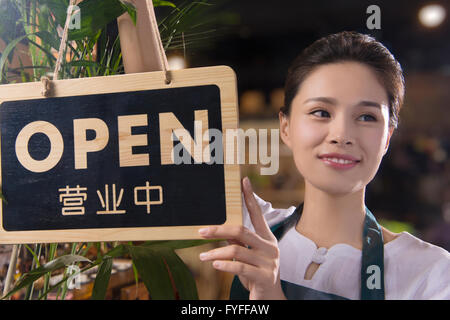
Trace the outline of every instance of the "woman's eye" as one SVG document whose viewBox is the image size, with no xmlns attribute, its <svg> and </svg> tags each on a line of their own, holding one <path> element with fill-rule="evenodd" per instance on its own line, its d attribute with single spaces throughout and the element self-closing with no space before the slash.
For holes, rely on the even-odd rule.
<svg viewBox="0 0 450 320">
<path fill-rule="evenodd" d="M 377 121 L 377 120 L 374 116 L 367 114 L 363 114 L 365 115 L 362 115 L 359 117 L 365 119 L 362 121 Z"/>
<path fill-rule="evenodd" d="M 323 110 L 317 110 L 313 112 L 310 114 L 316 115 L 318 117 L 329 117 L 330 115 L 327 111 Z"/>
</svg>

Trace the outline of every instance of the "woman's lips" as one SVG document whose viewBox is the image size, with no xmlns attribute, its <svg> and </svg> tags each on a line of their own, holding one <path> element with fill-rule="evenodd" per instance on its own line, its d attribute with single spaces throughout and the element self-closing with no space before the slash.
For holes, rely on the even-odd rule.
<svg viewBox="0 0 450 320">
<path fill-rule="evenodd" d="M 320 161 L 321 160 L 327 165 L 333 168 L 338 169 L 350 169 L 356 166 L 360 161 L 361 160 L 356 159 L 356 158 L 349 155 L 330 154 L 327 154 L 319 156 Z"/>
</svg>

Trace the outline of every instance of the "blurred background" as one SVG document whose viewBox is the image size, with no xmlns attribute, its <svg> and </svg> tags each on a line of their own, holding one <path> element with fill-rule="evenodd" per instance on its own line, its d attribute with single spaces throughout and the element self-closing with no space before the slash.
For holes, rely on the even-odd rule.
<svg viewBox="0 0 450 320">
<path fill-rule="evenodd" d="M 171 7 L 156 7 L 155 11 L 171 69 L 178 69 L 228 64 L 237 73 L 239 105 L 239 126 L 244 129 L 275 129 L 279 127 L 277 114 L 284 100 L 283 86 L 287 70 L 292 60 L 307 46 L 321 37 L 347 29 L 371 35 L 384 44 L 394 55 L 403 67 L 406 84 L 405 102 L 400 114 L 400 123 L 391 140 L 390 147 L 375 178 L 367 187 L 366 204 L 376 215 L 380 223 L 394 232 L 406 231 L 426 241 L 450 250 L 450 26 L 450 0 L 425 1 L 413 0 L 377 1 L 355 0 L 286 0 L 277 2 L 265 0 L 202 0 L 200 5 L 191 10 L 191 1 L 175 1 L 175 5 L 182 10 L 178 16 Z M 256 193 L 275 207 L 285 208 L 298 205 L 303 199 L 304 183 L 295 166 L 290 152 L 280 140 L 280 162 L 278 175 L 260 175 L 260 164 L 241 166 L 241 175 L 250 177 Z M 176 251 L 195 275 L 200 299 L 227 299 L 231 276 L 216 271 L 209 265 L 199 261 L 198 254 L 215 246 L 215 244 Z M 116 63 L 108 64 L 108 68 L 97 68 L 91 76 L 124 73 L 120 61 L 117 22 L 108 24 L 100 36 L 91 43 L 95 48 L 95 54 L 85 59 L 100 61 L 110 59 Z M 130 261 L 116 261 L 113 270 L 119 271 L 110 285 L 108 299 L 147 299 L 148 295 L 141 285 L 135 287 Z M 25 52 L 31 42 L 21 41 L 17 43 L 17 53 L 10 57 L 8 78 L 2 77 L 1 83 L 39 81 L 40 75 L 33 66 L 34 77 L 23 67 L 34 63 Z M 0 0 L 0 6 L 6 14 L 0 17 L 0 53 L 4 51 L 11 41 L 21 35 L 17 28 L 20 14 L 10 10 L 12 3 L 26 0 Z M 21 250 L 17 267 L 17 277 L 31 269 L 31 250 Z M 4 279 L 11 250 L 10 246 L 0 246 L 0 280 Z M 73 291 L 73 299 L 89 298 L 93 281 L 87 279 L 82 291 Z M 68 64 L 66 77 L 83 77 L 83 65 Z M 366 10 L 373 5 L 379 6 L 380 29 L 369 29 L 375 12 Z M 71 251 L 67 243 L 57 248 L 62 252 Z M 56 53 L 54 44 L 50 55 Z M 50 58 L 47 69 L 52 70 Z M 88 256 L 92 249 L 86 248 Z M 99 250 L 91 252 L 94 257 Z M 37 46 L 45 47 L 40 41 Z"/>
<path fill-rule="evenodd" d="M 240 1 L 216 1 L 209 9 L 209 17 L 215 16 L 205 33 L 188 37 L 192 43 L 168 53 L 169 59 L 185 67 L 194 67 L 226 64 L 231 66 L 237 74 L 241 128 L 279 128 L 277 112 L 283 104 L 283 87 L 287 69 L 292 60 L 307 46 L 322 36 L 346 30 L 351 30 L 371 35 L 384 44 L 394 55 L 403 67 L 406 84 L 405 102 L 400 115 L 400 124 L 393 136 L 389 150 L 383 161 L 376 178 L 368 185 L 366 203 L 376 214 L 382 224 L 395 232 L 407 231 L 425 240 L 450 250 L 450 86 L 450 24 L 449 19 L 450 1 L 420 1 L 416 0 L 370 1 L 360 0 L 330 1 L 326 0 L 304 1 L 287 0 L 279 2 L 259 0 Z M 277 207 L 297 206 L 302 200 L 303 180 L 295 168 L 290 152 L 280 140 L 280 167 L 277 175 L 267 176 L 260 175 L 260 165 L 243 165 L 241 173 L 250 177 L 257 194 Z M 380 10 L 380 29 L 368 29 L 368 21 L 374 12 L 366 10 L 372 5 L 377 5 Z"/>
</svg>

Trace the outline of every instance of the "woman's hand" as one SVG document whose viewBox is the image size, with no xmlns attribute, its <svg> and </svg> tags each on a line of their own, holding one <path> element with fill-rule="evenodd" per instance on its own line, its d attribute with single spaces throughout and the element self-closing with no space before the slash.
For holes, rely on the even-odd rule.
<svg viewBox="0 0 450 320">
<path fill-rule="evenodd" d="M 280 283 L 279 268 L 280 262 L 278 244 L 275 237 L 272 233 L 263 216 L 260 208 L 253 194 L 253 191 L 249 180 L 246 176 L 243 180 L 244 199 L 250 215 L 251 221 L 255 229 L 255 233 L 243 226 L 216 226 L 199 229 L 199 234 L 205 238 L 220 238 L 227 239 L 230 245 L 205 252 L 199 255 L 202 261 L 213 261 L 213 267 L 219 270 L 232 273 L 238 275 L 241 282 L 246 289 L 250 291 L 249 299 L 285 299 Z"/>
</svg>

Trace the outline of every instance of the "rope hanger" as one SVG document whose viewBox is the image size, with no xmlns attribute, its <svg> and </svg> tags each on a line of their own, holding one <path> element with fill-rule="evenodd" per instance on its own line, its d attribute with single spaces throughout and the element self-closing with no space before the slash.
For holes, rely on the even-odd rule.
<svg viewBox="0 0 450 320">
<path fill-rule="evenodd" d="M 53 74 L 53 80 L 58 80 L 58 75 L 61 67 L 63 55 L 67 46 L 67 41 L 69 25 L 70 23 L 73 10 L 73 6 L 75 5 L 75 0 L 70 0 L 70 2 L 67 11 L 66 19 L 61 40 L 59 48 L 58 55 L 55 67 Z M 47 76 L 42 76 L 41 81 L 43 86 L 42 95 L 48 97 L 50 94 L 52 88 L 51 81 Z"/>
</svg>

